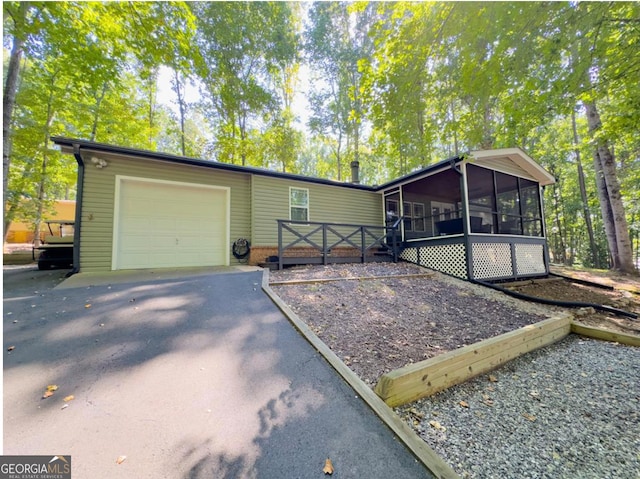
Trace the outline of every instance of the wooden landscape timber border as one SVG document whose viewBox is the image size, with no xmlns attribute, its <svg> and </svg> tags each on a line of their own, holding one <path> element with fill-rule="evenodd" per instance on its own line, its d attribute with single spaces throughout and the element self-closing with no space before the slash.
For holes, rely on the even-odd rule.
<svg viewBox="0 0 640 479">
<path fill-rule="evenodd" d="M 631 346 L 640 347 L 640 336 L 632 335 L 584 325 L 577 322 L 573 321 L 571 325 L 571 332 L 583 336 L 627 345 Z"/>
<path fill-rule="evenodd" d="M 572 315 L 564 313 L 558 316 L 470 345 L 457 349 L 417 363 L 408 365 L 383 375 L 378 382 L 374 390 L 388 406 L 395 407 L 409 403 L 443 390 L 501 366 L 508 361 L 562 339 L 571 333 Z"/>
<path fill-rule="evenodd" d="M 273 281 L 269 283 L 272 286 L 276 285 L 279 286 L 304 284 L 323 283 L 327 283 L 341 281 L 356 281 L 377 280 L 396 279 L 419 278 L 433 277 L 435 273 L 416 273 L 412 274 L 395 275 L 379 276 L 351 277 L 327 278 L 309 279 L 299 280 Z"/>
<path fill-rule="evenodd" d="M 327 361 L 368 405 L 375 413 L 407 447 L 414 455 L 438 479 L 460 479 L 457 473 L 435 452 L 390 408 L 377 396 L 369 386 L 352 371 L 342 361 L 279 297 L 269 286 L 269 270 L 263 271 L 262 289 L 302 335 Z"/>
</svg>

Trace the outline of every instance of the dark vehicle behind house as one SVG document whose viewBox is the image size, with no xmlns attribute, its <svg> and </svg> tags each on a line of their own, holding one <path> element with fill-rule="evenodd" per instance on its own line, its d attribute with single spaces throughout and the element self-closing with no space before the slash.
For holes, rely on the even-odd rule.
<svg viewBox="0 0 640 479">
<path fill-rule="evenodd" d="M 45 222 L 47 229 L 40 245 L 33 247 L 33 258 L 36 259 L 36 251 L 40 251 L 37 257 L 38 269 L 42 270 L 54 268 L 69 268 L 73 267 L 74 231 L 74 221 L 69 221 L 52 220 Z"/>
</svg>

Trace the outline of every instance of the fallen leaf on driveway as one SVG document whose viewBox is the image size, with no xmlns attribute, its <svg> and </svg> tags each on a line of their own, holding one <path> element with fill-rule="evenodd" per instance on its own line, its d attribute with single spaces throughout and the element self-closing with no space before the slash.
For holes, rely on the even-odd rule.
<svg viewBox="0 0 640 479">
<path fill-rule="evenodd" d="M 494 375 L 489 375 L 489 378 L 488 378 L 490 382 L 498 382 L 498 378 Z"/>
<path fill-rule="evenodd" d="M 125 461 L 127 457 L 126 455 L 121 455 L 123 456 L 119 456 L 116 461 L 117 464 L 121 464 Z"/>
<path fill-rule="evenodd" d="M 64 402 L 68 402 L 73 400 L 75 398 L 74 395 L 68 395 L 70 396 L 66 396 L 63 400 Z"/>
<path fill-rule="evenodd" d="M 332 475 L 334 471 L 334 469 L 331 461 L 330 458 L 327 458 L 324 466 L 323 471 L 325 475 Z"/>
<path fill-rule="evenodd" d="M 459 404 L 461 407 L 468 408 L 469 406 L 469 405 L 465 400 L 464 402 L 463 400 L 459 402 Z"/>
<path fill-rule="evenodd" d="M 56 385 L 48 385 L 46 389 L 48 391 L 52 392 L 57 390 L 58 388 L 58 386 Z"/>
<path fill-rule="evenodd" d="M 90 304 L 85 304 L 85 308 L 91 308 L 92 305 Z"/>
<path fill-rule="evenodd" d="M 13 351 L 15 348 L 15 346 L 11 346 L 7 348 L 7 351 Z"/>
<path fill-rule="evenodd" d="M 522 416 L 526 419 L 532 422 L 534 422 L 536 419 L 536 417 L 532 415 L 527 413 L 523 413 Z"/>
<path fill-rule="evenodd" d="M 54 393 L 51 391 L 45 391 L 45 392 L 42 397 L 44 399 L 45 399 L 52 396 Z"/>
</svg>

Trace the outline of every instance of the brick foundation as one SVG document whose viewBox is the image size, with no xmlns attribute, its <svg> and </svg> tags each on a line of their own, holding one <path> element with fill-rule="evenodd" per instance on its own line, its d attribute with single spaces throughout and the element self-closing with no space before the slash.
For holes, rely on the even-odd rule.
<svg viewBox="0 0 640 479">
<path fill-rule="evenodd" d="M 268 256 L 278 256 L 278 247 L 260 246 L 252 246 L 251 249 L 248 262 L 251 265 L 258 265 L 267 262 Z M 283 257 L 322 257 L 321 252 L 314 248 L 310 247 L 294 247 L 286 250 Z M 360 249 L 349 247 L 336 247 L 331 250 L 331 256 L 336 257 L 360 257 Z"/>
</svg>

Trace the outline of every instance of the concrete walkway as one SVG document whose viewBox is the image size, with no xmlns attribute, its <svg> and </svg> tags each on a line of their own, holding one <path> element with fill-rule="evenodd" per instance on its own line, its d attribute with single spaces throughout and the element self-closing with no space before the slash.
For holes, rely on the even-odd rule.
<svg viewBox="0 0 640 479">
<path fill-rule="evenodd" d="M 325 459 L 330 456 L 335 468 L 334 478 L 412 478 L 433 477 L 287 320 L 261 289 L 262 271 L 197 271 L 168 276 L 122 277 L 117 281 L 75 276 L 53 290 L 52 273 L 18 269 L 4 270 L 4 454 L 71 454 L 73 478 L 322 478 Z M 51 398 L 40 399 L 50 383 L 59 386 Z M 118 456 L 127 456 L 123 464 L 115 464 Z M 73 394 L 74 400 L 62 401 Z"/>
</svg>

